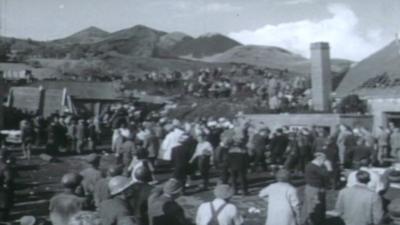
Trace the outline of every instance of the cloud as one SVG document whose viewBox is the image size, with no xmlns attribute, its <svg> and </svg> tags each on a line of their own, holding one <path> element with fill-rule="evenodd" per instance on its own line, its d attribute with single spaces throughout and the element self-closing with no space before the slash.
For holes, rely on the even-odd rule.
<svg viewBox="0 0 400 225">
<path fill-rule="evenodd" d="M 382 47 L 390 40 L 383 35 L 382 30 L 376 29 L 370 29 L 363 32 L 358 30 L 359 19 L 355 14 L 348 6 L 341 4 L 330 4 L 327 8 L 332 17 L 317 21 L 304 20 L 293 22 L 283 23 L 275 25 L 266 25 L 255 30 L 245 30 L 228 34 L 230 37 L 246 44 L 269 45 L 282 47 L 307 57 L 309 57 L 309 47 L 311 42 L 324 41 L 330 43 L 331 49 L 331 56 L 337 58 L 344 58 L 354 60 L 360 60 Z"/>
<path fill-rule="evenodd" d="M 282 4 L 287 5 L 291 5 L 306 4 L 312 3 L 315 1 L 313 0 L 286 0 L 288 1 L 283 1 Z"/>
<path fill-rule="evenodd" d="M 163 4 L 163 7 L 167 6 L 174 10 L 188 15 L 192 15 L 210 13 L 225 13 L 236 12 L 242 10 L 242 7 L 235 4 L 224 2 L 208 2 L 195 0 L 191 1 L 177 0 L 170 0 L 172 1 L 164 2 L 164 1 L 159 3 L 159 4 Z"/>
<path fill-rule="evenodd" d="M 214 2 L 212 3 L 208 3 L 200 7 L 199 10 L 201 12 L 234 12 L 239 11 L 242 9 L 239 6 L 228 3 L 222 3 Z"/>
</svg>

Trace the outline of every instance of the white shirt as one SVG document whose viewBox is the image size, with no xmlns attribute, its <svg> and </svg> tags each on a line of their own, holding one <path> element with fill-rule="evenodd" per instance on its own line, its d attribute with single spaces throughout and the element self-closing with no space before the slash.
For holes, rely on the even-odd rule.
<svg viewBox="0 0 400 225">
<path fill-rule="evenodd" d="M 367 185 L 369 189 L 377 193 L 383 190 L 385 186 L 381 179 L 380 175 L 369 168 L 367 167 L 361 167 L 360 170 L 368 172 L 370 176 L 370 180 L 368 184 Z M 348 175 L 346 187 L 351 187 L 359 183 L 357 180 L 356 175 L 357 171 L 353 171 Z"/>
<path fill-rule="evenodd" d="M 179 143 L 178 141 L 180 137 L 184 132 L 181 130 L 177 128 L 174 129 L 174 130 L 167 134 L 167 135 L 162 142 L 159 154 L 160 159 L 167 160 L 171 160 L 172 150 L 176 145 L 177 147 Z"/>
<path fill-rule="evenodd" d="M 207 141 L 202 141 L 204 142 L 199 142 L 196 146 L 195 152 L 193 158 L 198 156 L 205 155 L 212 155 L 213 152 L 213 148 L 211 144 Z"/>
<path fill-rule="evenodd" d="M 243 219 L 235 205 L 228 203 L 222 210 L 218 215 L 217 218 L 219 225 L 239 225 L 243 224 Z M 207 203 L 202 203 L 199 207 L 196 216 L 196 225 L 207 225 L 210 221 L 212 217 L 212 213 L 210 205 L 210 202 L 205 202 Z M 225 203 L 226 203 L 225 200 L 219 199 L 214 199 L 212 202 L 213 206 L 216 211 Z"/>
<path fill-rule="evenodd" d="M 282 182 L 276 182 L 262 189 L 259 194 L 259 198 L 267 199 L 268 203 L 267 212 L 267 218 L 265 224 L 268 225 L 296 225 L 300 218 L 300 203 L 297 192 L 296 188 L 288 183 Z"/>
</svg>

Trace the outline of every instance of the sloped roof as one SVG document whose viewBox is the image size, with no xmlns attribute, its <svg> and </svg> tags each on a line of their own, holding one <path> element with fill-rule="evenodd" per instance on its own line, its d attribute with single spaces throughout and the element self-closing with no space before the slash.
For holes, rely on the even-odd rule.
<svg viewBox="0 0 400 225">
<path fill-rule="evenodd" d="M 346 95 L 357 92 L 361 85 L 368 80 L 385 73 L 389 75 L 393 79 L 400 78 L 400 46 L 394 41 L 385 47 L 365 59 L 361 61 L 351 68 L 342 81 L 336 91 L 337 96 L 340 97 L 346 96 Z M 369 94 L 376 94 L 382 91 L 374 90 L 375 89 L 380 89 L 382 88 L 367 89 L 360 93 Z"/>
<path fill-rule="evenodd" d="M 30 70 L 32 73 L 33 77 L 37 78 L 38 79 L 53 78 L 58 76 L 58 72 L 53 68 L 34 68 L 31 66 L 26 64 L 20 63 L 0 63 L 0 71 L 5 71 L 3 72 L 10 71 L 19 71 Z"/>
<path fill-rule="evenodd" d="M 34 69 L 30 66 L 25 64 L 19 63 L 0 63 L 0 71 L 15 70 L 31 70 Z"/>
<path fill-rule="evenodd" d="M 400 98 L 400 86 L 395 86 L 397 87 L 378 88 L 363 88 L 352 92 L 352 94 L 356 94 L 364 98 L 371 99 L 376 99 L 395 98 Z"/>
<path fill-rule="evenodd" d="M 32 84 L 37 87 L 41 86 L 45 89 L 57 89 L 61 90 L 65 88 L 67 89 L 67 94 L 71 96 L 75 99 L 86 99 L 109 100 L 117 100 L 121 99 L 121 95 L 118 88 L 118 83 L 110 82 L 93 82 L 71 81 L 43 81 Z"/>
</svg>

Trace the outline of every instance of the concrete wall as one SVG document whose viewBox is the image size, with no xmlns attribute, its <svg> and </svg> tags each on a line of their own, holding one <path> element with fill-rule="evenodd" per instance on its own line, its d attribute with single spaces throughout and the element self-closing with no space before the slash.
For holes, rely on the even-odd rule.
<svg viewBox="0 0 400 225">
<path fill-rule="evenodd" d="M 303 127 L 320 126 L 328 127 L 332 130 L 334 130 L 338 124 L 344 124 L 352 127 L 361 126 L 366 128 L 370 130 L 373 127 L 372 124 L 373 123 L 372 116 L 366 115 L 355 115 L 333 114 L 249 114 L 245 115 L 245 119 L 250 120 L 251 123 L 257 127 L 261 127 L 266 126 L 273 130 L 280 127 L 285 126 L 299 126 Z"/>
<path fill-rule="evenodd" d="M 324 126 L 329 127 L 332 129 L 338 124 L 340 123 L 340 118 L 339 114 L 250 114 L 246 115 L 246 119 L 249 119 L 256 127 L 267 126 L 274 131 L 277 128 L 284 126 L 301 126 L 310 127 L 314 125 L 319 126 Z"/>
<path fill-rule="evenodd" d="M 386 124 L 387 120 L 385 114 L 387 112 L 400 112 L 400 99 L 370 99 L 366 102 L 368 102 L 368 110 L 373 116 L 373 131 L 376 132 L 379 126 L 383 126 L 385 127 L 388 125 Z"/>
</svg>

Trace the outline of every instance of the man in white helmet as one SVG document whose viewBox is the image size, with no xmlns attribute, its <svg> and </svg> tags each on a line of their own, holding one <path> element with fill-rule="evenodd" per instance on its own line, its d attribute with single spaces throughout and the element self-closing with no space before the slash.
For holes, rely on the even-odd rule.
<svg viewBox="0 0 400 225">
<path fill-rule="evenodd" d="M 111 199 L 104 201 L 100 204 L 99 211 L 99 215 L 103 225 L 109 225 L 122 224 L 122 220 L 124 225 L 131 225 L 136 224 L 131 217 L 132 213 L 127 202 L 124 192 L 131 184 L 129 178 L 122 176 L 116 176 L 110 180 L 108 185 L 111 197 Z"/>
</svg>

